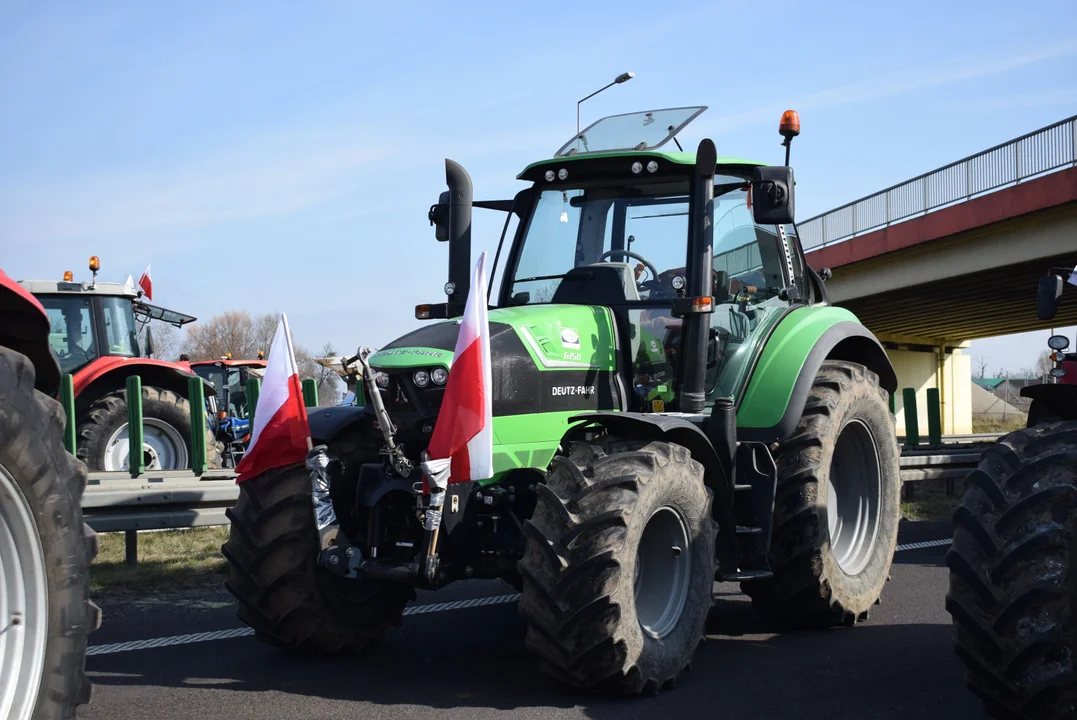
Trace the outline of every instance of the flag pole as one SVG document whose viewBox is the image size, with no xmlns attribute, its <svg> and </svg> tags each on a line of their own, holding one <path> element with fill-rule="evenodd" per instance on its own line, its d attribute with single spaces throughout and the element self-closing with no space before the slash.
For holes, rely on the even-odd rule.
<svg viewBox="0 0 1077 720">
<path fill-rule="evenodd" d="M 298 373 L 298 365 L 296 361 L 289 325 L 285 313 L 281 312 L 281 316 L 285 329 L 285 335 L 289 353 L 292 363 Z M 307 451 L 313 450 L 312 439 L 308 433 L 306 440 Z M 302 396 L 298 396 L 296 400 L 302 404 Z M 306 414 L 305 405 L 301 409 L 304 414 Z M 309 423 L 308 430 L 309 432 Z"/>
</svg>

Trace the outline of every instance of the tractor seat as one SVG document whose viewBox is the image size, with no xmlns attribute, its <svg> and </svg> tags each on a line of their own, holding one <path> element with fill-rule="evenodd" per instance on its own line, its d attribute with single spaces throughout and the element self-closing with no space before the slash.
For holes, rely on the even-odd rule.
<svg viewBox="0 0 1077 720">
<path fill-rule="evenodd" d="M 573 268 L 565 275 L 550 301 L 555 304 L 603 305 L 609 305 L 640 301 L 633 268 L 627 263 L 619 262 L 601 262 Z"/>
</svg>

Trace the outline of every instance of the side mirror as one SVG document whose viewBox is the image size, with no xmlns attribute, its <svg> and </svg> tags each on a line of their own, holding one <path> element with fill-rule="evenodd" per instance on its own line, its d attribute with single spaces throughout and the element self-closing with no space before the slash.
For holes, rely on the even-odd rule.
<svg viewBox="0 0 1077 720">
<path fill-rule="evenodd" d="M 832 277 L 832 269 L 825 267 L 820 269 L 818 273 L 824 282 L 829 281 Z"/>
<path fill-rule="evenodd" d="M 752 208 L 756 223 L 764 225 L 788 224 L 794 222 L 794 181 L 792 168 L 787 166 L 757 167 L 753 171 L 752 190 Z"/>
<path fill-rule="evenodd" d="M 446 191 L 440 194 L 438 203 L 431 206 L 427 216 L 431 225 L 435 227 L 435 236 L 437 241 L 441 242 L 445 242 L 449 240 L 449 211 L 450 193 Z"/>
<path fill-rule="evenodd" d="M 145 330 L 145 337 L 144 341 L 145 347 L 145 354 L 147 358 L 152 357 L 155 351 L 155 346 L 151 329 L 148 325 Z"/>
<path fill-rule="evenodd" d="M 1061 277 L 1052 274 L 1039 278 L 1037 302 L 1037 317 L 1041 320 L 1050 320 L 1056 315 L 1063 289 L 1063 281 Z"/>
</svg>

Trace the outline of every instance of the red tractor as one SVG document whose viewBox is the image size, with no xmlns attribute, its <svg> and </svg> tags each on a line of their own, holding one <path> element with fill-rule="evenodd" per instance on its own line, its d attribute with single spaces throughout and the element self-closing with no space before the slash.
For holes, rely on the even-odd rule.
<svg viewBox="0 0 1077 720">
<path fill-rule="evenodd" d="M 131 374 L 141 376 L 144 423 L 144 458 L 146 470 L 190 468 L 191 418 L 187 397 L 189 379 L 196 376 L 186 365 L 146 357 L 152 353 L 152 335 L 147 333 L 147 348 L 139 348 L 137 323 L 157 319 L 179 328 L 197 318 L 143 302 L 141 292 L 130 285 L 96 281 L 100 260 L 94 255 L 88 264 L 93 276 L 90 282 L 77 282 L 68 270 L 61 281 L 20 280 L 19 285 L 33 295 L 45 309 L 49 323 L 48 345 L 59 361 L 60 372 L 73 374 L 77 445 L 77 455 L 91 471 L 127 471 L 129 448 L 127 420 L 126 380 Z M 206 433 L 211 467 L 219 466 L 209 424 L 203 422 L 197 431 Z M 207 382 L 206 397 L 214 397 L 215 390 Z"/>
<path fill-rule="evenodd" d="M 952 616 L 955 652 L 965 664 L 967 685 L 980 698 L 989 717 L 1010 720 L 1059 720 L 1077 718 L 1077 354 L 1066 353 L 1071 341 L 1064 335 L 1053 335 L 1048 342 L 1054 362 L 1050 382 L 1023 388 L 1021 394 L 1032 399 L 1026 428 L 1007 434 L 985 452 L 977 469 L 968 475 L 966 494 L 954 514 L 954 541 L 946 559 L 951 579 L 945 606 Z M 1053 268 L 1040 281 L 1037 314 L 1041 321 L 1053 320 L 1062 301 L 1063 279 L 1073 275 L 1069 269 Z"/>
<path fill-rule="evenodd" d="M 89 702 L 92 688 L 84 672 L 87 636 L 100 625 L 100 611 L 89 599 L 89 564 L 97 550 L 96 536 L 83 522 L 80 500 L 87 479 L 85 466 L 64 449 L 65 414 L 56 399 L 62 371 L 49 348 L 50 319 L 42 305 L 0 269 L 0 549 L 0 718 L 15 720 L 58 720 L 72 717 L 78 705 Z"/>
</svg>

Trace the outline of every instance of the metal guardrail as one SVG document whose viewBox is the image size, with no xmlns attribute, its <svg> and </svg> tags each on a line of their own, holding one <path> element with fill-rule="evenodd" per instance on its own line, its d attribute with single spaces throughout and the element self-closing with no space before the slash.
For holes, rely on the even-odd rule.
<svg viewBox="0 0 1077 720">
<path fill-rule="evenodd" d="M 1069 166 L 1077 166 L 1077 116 L 1073 116 L 1020 137 L 965 158 L 796 224 L 802 248 L 806 252 L 957 203 Z"/>
<path fill-rule="evenodd" d="M 228 525 L 226 510 L 234 505 L 239 495 L 234 470 L 209 470 L 199 475 L 189 470 L 149 471 L 135 480 L 116 473 L 91 473 L 82 501 L 85 522 L 97 532 L 125 532 L 127 536 L 127 563 L 137 563 L 137 532 L 142 531 Z M 963 478 L 978 465 L 982 452 L 998 435 L 978 435 L 952 436 L 936 447 L 913 449 L 903 445 L 900 463 L 902 484 L 926 480 L 947 480 L 947 492 L 952 492 L 954 482 Z"/>
</svg>

